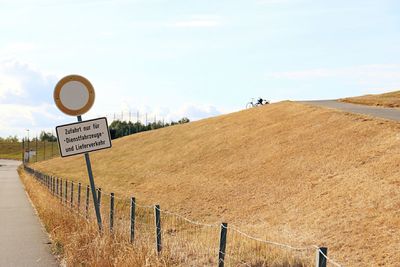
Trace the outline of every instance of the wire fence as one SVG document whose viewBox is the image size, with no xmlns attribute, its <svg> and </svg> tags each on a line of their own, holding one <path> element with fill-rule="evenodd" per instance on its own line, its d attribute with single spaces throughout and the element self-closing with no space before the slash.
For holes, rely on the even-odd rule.
<svg viewBox="0 0 400 267">
<path fill-rule="evenodd" d="M 153 113 L 138 111 L 123 111 L 119 112 L 109 113 L 104 116 L 108 119 L 110 123 L 117 120 L 135 123 L 140 123 L 146 125 L 153 123 L 161 122 L 163 124 L 169 123 L 173 120 L 172 119 Z"/>
<path fill-rule="evenodd" d="M 343 266 L 327 256 L 327 248 L 313 245 L 304 247 L 298 247 L 269 240 L 258 238 L 244 232 L 237 227 L 224 223 L 205 223 L 193 220 L 174 212 L 163 209 L 158 205 L 143 205 L 137 202 L 135 198 L 120 197 L 96 187 L 103 224 L 103 231 L 108 231 L 113 234 L 114 238 L 128 242 L 137 247 L 153 247 L 155 253 L 173 260 L 175 266 L 249 266 L 253 267 L 274 266 L 315 266 L 320 267 Z M 78 214 L 87 221 L 94 221 L 96 217 L 94 212 L 93 203 L 90 199 L 91 193 L 88 185 L 47 175 L 24 165 L 24 169 L 45 187 L 53 197 L 58 198 L 61 204 L 69 208 L 71 212 Z"/>
<path fill-rule="evenodd" d="M 27 139 L 23 139 L 20 144 L 22 147 L 22 154 L 21 156 L 24 162 L 37 162 L 49 159 L 56 157 L 60 155 L 58 142 L 56 140 L 52 141 L 47 141 L 45 140 L 43 141 L 36 139 L 31 140 Z M 20 151 L 19 149 L 16 151 Z"/>
</svg>

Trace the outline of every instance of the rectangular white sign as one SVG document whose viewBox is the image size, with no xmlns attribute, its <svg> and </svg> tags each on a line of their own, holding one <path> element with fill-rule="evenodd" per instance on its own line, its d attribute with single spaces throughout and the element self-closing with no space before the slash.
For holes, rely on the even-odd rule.
<svg viewBox="0 0 400 267">
<path fill-rule="evenodd" d="M 108 148 L 112 147 L 111 140 L 106 117 L 80 122 L 65 125 L 57 126 L 56 129 L 60 151 L 61 156 L 65 157 L 85 153 Z"/>
</svg>

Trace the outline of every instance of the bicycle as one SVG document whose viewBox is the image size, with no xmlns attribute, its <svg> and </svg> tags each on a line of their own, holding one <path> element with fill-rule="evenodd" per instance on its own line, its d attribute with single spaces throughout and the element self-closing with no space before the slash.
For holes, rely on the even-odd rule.
<svg viewBox="0 0 400 267">
<path fill-rule="evenodd" d="M 248 102 L 246 106 L 246 108 L 250 108 L 264 105 L 269 104 L 270 104 L 270 101 L 260 98 L 259 98 L 255 103 L 254 98 L 252 98 L 252 101 Z"/>
</svg>

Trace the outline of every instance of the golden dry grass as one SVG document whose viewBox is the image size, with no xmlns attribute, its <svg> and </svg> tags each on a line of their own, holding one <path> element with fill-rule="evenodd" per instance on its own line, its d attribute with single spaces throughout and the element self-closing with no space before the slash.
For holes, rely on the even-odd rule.
<svg viewBox="0 0 400 267">
<path fill-rule="evenodd" d="M 3 159 L 12 159 L 21 160 L 22 154 L 21 156 L 22 150 L 22 144 L 19 142 L 1 142 L 0 140 L 0 158 Z"/>
<path fill-rule="evenodd" d="M 340 101 L 351 103 L 367 105 L 373 106 L 394 107 L 400 107 L 400 91 L 393 91 L 395 92 L 391 92 L 382 94 L 373 94 L 355 97 L 341 99 Z"/>
<path fill-rule="evenodd" d="M 188 222 L 180 217 L 161 210 L 162 237 L 162 251 L 161 255 L 156 255 L 154 215 L 152 207 L 143 207 L 137 204 L 135 214 L 135 239 L 132 245 L 130 241 L 130 227 L 129 202 L 124 199 L 115 198 L 114 223 L 113 232 L 110 228 L 109 206 L 105 205 L 110 203 L 109 195 L 102 195 L 101 212 L 103 220 L 103 230 L 101 235 L 95 223 L 93 209 L 87 210 L 85 206 L 85 194 L 81 193 L 82 201 L 78 204 L 77 190 L 69 191 L 65 194 L 52 193 L 48 187 L 24 172 L 20 172 L 21 178 L 29 195 L 53 241 L 53 252 L 68 266 L 212 266 L 216 266 L 218 261 L 219 226 L 206 227 Z M 313 266 L 309 250 L 293 254 L 274 247 L 267 248 L 260 243 L 246 238 L 229 229 L 229 239 L 225 261 L 225 266 L 294 267 Z M 76 185 L 68 181 L 67 187 L 77 189 Z M 66 192 L 64 188 L 59 187 L 59 192 Z"/>
<path fill-rule="evenodd" d="M 43 186 L 27 174 L 20 172 L 20 176 L 25 186 L 26 191 L 34 204 L 37 211 L 52 241 L 53 253 L 59 257 L 62 263 L 68 266 L 173 266 L 177 264 L 168 258 L 168 253 L 163 257 L 158 257 L 150 247 L 143 245 L 132 246 L 127 239 L 117 238 L 105 230 L 103 234 L 99 234 L 97 225 L 92 222 L 87 221 L 76 213 L 71 211 L 67 205 L 62 205 L 60 201 L 45 190 Z"/>
<path fill-rule="evenodd" d="M 57 142 L 44 142 L 40 141 L 36 143 L 35 141 L 30 141 L 29 144 L 29 149 L 36 151 L 37 148 L 37 155 L 31 157 L 30 162 L 42 161 L 59 155 L 59 151 Z M 0 142 L 0 158 L 5 159 L 9 159 L 22 160 L 22 142 Z M 28 151 L 28 144 L 25 142 L 25 150 Z"/>
<path fill-rule="evenodd" d="M 322 108 L 287 102 L 275 104 L 191 123 L 125 137 L 114 141 L 112 149 L 91 154 L 96 183 L 105 190 L 128 196 L 134 195 L 140 202 L 149 204 L 158 203 L 164 208 L 175 211 L 197 220 L 211 222 L 224 220 L 257 236 L 298 246 L 315 244 L 328 246 L 330 257 L 348 266 L 393 266 L 400 261 L 400 257 L 395 248 L 400 247 L 400 182 L 399 178 L 400 140 L 398 123 Z M 88 182 L 83 156 L 75 156 L 68 158 L 59 158 L 35 164 L 34 168 L 61 177 Z"/>
</svg>

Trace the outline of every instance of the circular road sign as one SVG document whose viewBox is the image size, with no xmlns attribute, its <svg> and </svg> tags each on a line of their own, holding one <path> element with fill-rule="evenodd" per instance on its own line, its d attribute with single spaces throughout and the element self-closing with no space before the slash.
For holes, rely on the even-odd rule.
<svg viewBox="0 0 400 267">
<path fill-rule="evenodd" d="M 85 78 L 81 76 L 77 75 L 68 75 L 60 80 L 57 84 L 55 88 L 53 97 L 56 105 L 63 113 L 74 116 L 78 116 L 83 114 L 87 112 L 92 106 L 94 102 L 95 96 L 94 88 L 90 82 Z"/>
</svg>

